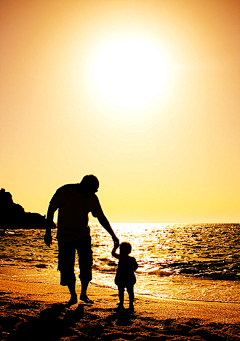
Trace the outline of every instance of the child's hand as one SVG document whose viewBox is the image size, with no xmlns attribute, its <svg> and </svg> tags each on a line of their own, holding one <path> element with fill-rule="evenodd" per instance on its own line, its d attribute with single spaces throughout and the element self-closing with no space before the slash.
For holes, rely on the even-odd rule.
<svg viewBox="0 0 240 341">
<path fill-rule="evenodd" d="M 116 254 L 116 250 L 119 246 L 119 241 L 115 241 L 114 244 L 114 246 L 112 250 L 112 256 L 116 258 L 120 258 L 118 256 L 120 255 Z"/>
</svg>

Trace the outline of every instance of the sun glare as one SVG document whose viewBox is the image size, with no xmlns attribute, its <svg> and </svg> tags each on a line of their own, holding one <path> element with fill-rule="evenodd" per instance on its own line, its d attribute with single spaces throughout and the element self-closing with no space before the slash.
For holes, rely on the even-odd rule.
<svg viewBox="0 0 240 341">
<path fill-rule="evenodd" d="M 98 94 L 108 102 L 118 107 L 127 108 L 137 108 L 148 104 L 157 98 L 160 93 L 165 83 L 167 75 L 167 63 L 157 46 L 145 40 L 137 39 L 124 39 L 116 41 L 110 42 L 100 49 L 96 56 L 93 68 L 93 81 Z"/>
</svg>

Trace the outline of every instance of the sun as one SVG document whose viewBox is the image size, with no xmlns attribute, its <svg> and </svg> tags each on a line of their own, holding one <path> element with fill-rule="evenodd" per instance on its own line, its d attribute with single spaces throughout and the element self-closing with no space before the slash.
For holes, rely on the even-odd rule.
<svg viewBox="0 0 240 341">
<path fill-rule="evenodd" d="M 101 48 L 96 55 L 92 70 L 92 79 L 97 92 L 104 100 L 120 108 L 138 108 L 150 103 L 156 99 L 160 94 L 163 87 L 166 81 L 168 69 L 166 59 L 158 47 L 151 42 L 145 39 L 140 39 L 133 38 L 129 39 L 120 39 L 116 41 L 109 42 L 103 46 Z"/>
</svg>

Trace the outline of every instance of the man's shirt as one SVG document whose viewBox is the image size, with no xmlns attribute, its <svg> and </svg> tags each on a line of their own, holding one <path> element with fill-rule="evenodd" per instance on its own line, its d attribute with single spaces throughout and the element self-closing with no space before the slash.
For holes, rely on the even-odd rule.
<svg viewBox="0 0 240 341">
<path fill-rule="evenodd" d="M 99 202 L 98 198 L 95 194 L 88 198 L 85 197 L 77 192 L 77 184 L 70 184 L 62 186 L 58 189 L 50 201 L 50 205 L 54 210 L 59 209 L 58 216 L 58 226 L 57 237 L 59 241 L 72 241 L 80 239 L 90 235 L 90 229 L 88 225 L 88 213 L 91 212 L 94 217 L 99 217 L 103 215 L 103 212 Z"/>
</svg>

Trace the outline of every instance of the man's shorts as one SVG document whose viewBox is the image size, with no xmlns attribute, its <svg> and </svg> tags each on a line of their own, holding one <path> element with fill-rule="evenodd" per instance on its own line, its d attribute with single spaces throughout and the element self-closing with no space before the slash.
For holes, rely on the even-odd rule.
<svg viewBox="0 0 240 341">
<path fill-rule="evenodd" d="M 91 281 L 92 277 L 92 264 L 93 262 L 91 246 L 91 237 L 89 236 L 76 241 L 66 242 L 62 242 L 58 241 L 59 252 L 58 257 L 58 269 L 61 274 L 60 284 L 64 286 L 72 285 L 77 280 L 74 273 L 75 257 L 76 249 L 78 254 L 79 260 L 79 265 L 80 273 L 79 277 L 82 282 L 87 282 Z"/>
</svg>

